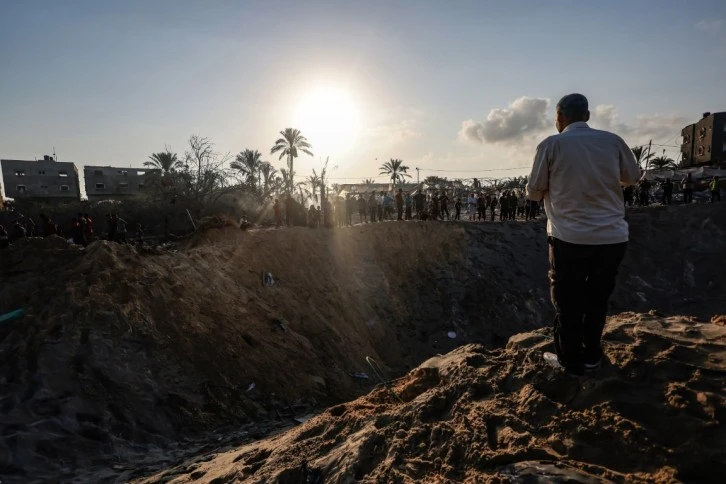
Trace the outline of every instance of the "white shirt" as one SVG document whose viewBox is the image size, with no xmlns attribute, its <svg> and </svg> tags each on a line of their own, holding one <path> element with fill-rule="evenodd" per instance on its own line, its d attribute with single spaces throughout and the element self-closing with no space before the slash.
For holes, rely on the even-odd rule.
<svg viewBox="0 0 726 484">
<path fill-rule="evenodd" d="M 611 244 L 628 242 L 628 226 L 624 217 L 625 213 L 622 186 L 633 185 L 640 179 L 640 171 L 632 151 L 620 137 L 610 132 L 592 129 L 584 122 L 576 122 L 567 126 L 562 133 L 548 137 L 538 145 L 533 166 L 526 189 L 528 199 L 538 201 L 543 198 L 548 221 L 547 227 L 548 235 L 570 243 L 588 245 Z"/>
</svg>

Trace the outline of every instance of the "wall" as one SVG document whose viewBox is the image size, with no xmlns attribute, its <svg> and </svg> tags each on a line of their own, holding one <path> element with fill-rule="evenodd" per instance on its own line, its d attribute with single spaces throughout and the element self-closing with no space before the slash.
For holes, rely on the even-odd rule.
<svg viewBox="0 0 726 484">
<path fill-rule="evenodd" d="M 144 193 L 149 187 L 150 175 L 155 174 L 158 170 L 145 169 L 139 168 L 126 168 L 103 166 L 84 166 L 85 189 L 89 201 L 118 198 L 123 198 Z"/>
<path fill-rule="evenodd" d="M 80 187 L 77 169 L 72 162 L 61 162 L 46 160 L 31 161 L 27 160 L 0 160 L 5 185 L 4 190 L 6 196 L 10 198 L 42 198 L 75 200 L 80 198 Z M 19 185 L 25 187 L 25 191 L 16 189 Z"/>
</svg>

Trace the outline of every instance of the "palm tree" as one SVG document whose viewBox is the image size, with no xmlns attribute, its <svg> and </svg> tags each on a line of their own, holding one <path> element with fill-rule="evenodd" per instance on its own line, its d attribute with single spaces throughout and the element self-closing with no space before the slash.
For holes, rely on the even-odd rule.
<svg viewBox="0 0 726 484">
<path fill-rule="evenodd" d="M 287 156 L 287 167 L 289 174 L 288 186 L 290 191 L 294 190 L 292 180 L 294 176 L 293 162 L 300 152 L 313 156 L 311 151 L 312 147 L 306 138 L 302 136 L 300 130 L 292 128 L 287 128 L 279 133 L 283 136 L 277 140 L 271 150 L 271 155 L 280 152 L 279 160 Z"/>
<path fill-rule="evenodd" d="M 631 151 L 632 151 L 636 159 L 636 161 L 641 168 L 643 168 L 643 163 L 647 163 L 654 155 L 653 153 L 647 153 L 647 150 L 645 146 L 637 146 L 631 147 Z"/>
<path fill-rule="evenodd" d="M 665 150 L 663 150 L 663 155 L 658 157 L 652 158 L 649 163 L 656 169 L 669 168 L 676 168 L 675 161 L 671 158 L 665 155 Z"/>
<path fill-rule="evenodd" d="M 177 158 L 177 154 L 171 152 L 169 148 L 166 148 L 166 151 L 162 152 L 154 153 L 149 157 L 149 161 L 144 162 L 144 166 L 151 167 L 158 169 L 165 175 L 183 167 L 183 163 Z"/>
<path fill-rule="evenodd" d="M 389 159 L 391 160 L 381 165 L 380 170 L 380 174 L 385 174 L 389 176 L 392 183 L 395 188 L 396 183 L 404 181 L 405 177 L 412 177 L 406 172 L 410 167 L 403 165 L 403 161 L 399 159 Z"/>
<path fill-rule="evenodd" d="M 374 181 L 376 180 L 367 178 L 368 179 L 363 180 L 362 183 L 362 184 L 366 184 L 364 185 L 368 186 L 372 185 L 376 182 Z"/>
<path fill-rule="evenodd" d="M 270 163 L 263 161 L 259 169 L 263 194 L 267 195 L 269 190 L 272 186 L 274 182 L 277 171 Z"/>
<path fill-rule="evenodd" d="M 318 176 L 313 168 L 313 174 L 307 177 L 305 183 L 311 187 L 311 191 L 310 191 L 312 199 L 317 202 L 318 200 L 317 192 L 318 188 L 321 188 L 321 177 Z M 321 192 L 322 194 L 322 189 Z"/>
<path fill-rule="evenodd" d="M 249 186 L 254 187 L 259 176 L 259 171 L 262 165 L 261 154 L 259 151 L 255 150 L 245 149 L 236 156 L 235 160 L 230 163 L 230 168 L 239 172 L 246 178 L 246 182 Z"/>
</svg>

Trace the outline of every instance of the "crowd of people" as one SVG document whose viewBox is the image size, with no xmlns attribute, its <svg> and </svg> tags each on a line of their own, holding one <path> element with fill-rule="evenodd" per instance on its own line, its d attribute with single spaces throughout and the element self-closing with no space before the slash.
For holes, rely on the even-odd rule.
<svg viewBox="0 0 726 484">
<path fill-rule="evenodd" d="M 115 213 L 106 214 L 106 230 L 103 236 L 97 232 L 94 226 L 94 219 L 87 213 L 79 213 L 71 219 L 70 227 L 64 228 L 62 224 L 58 224 L 45 214 L 39 214 L 40 223 L 37 227 L 32 218 L 21 215 L 7 228 L 0 224 L 0 248 L 6 248 L 14 241 L 27 237 L 49 237 L 55 235 L 66 239 L 71 243 L 86 246 L 95 240 L 103 239 L 123 244 L 132 242 L 139 246 L 143 245 L 143 229 L 140 223 L 135 224 L 134 236 L 132 240 L 128 238 L 128 222 Z"/>
<path fill-rule="evenodd" d="M 692 203 L 694 191 L 696 187 L 696 183 L 693 179 L 691 173 L 687 173 L 680 182 L 674 183 L 671 178 L 667 178 L 663 181 L 654 183 L 643 176 L 636 185 L 630 186 L 623 189 L 624 203 L 628 206 L 648 206 L 653 201 L 658 200 L 654 192 L 657 190 L 660 196 L 660 203 L 664 205 L 669 205 L 673 203 L 673 196 L 676 189 L 680 188 L 682 196 L 683 203 Z M 708 188 L 709 198 L 711 203 L 719 202 L 721 199 L 721 192 L 722 188 L 719 176 L 714 176 L 708 183 Z"/>
<path fill-rule="evenodd" d="M 420 190 L 405 193 L 399 188 L 393 195 L 386 191 L 363 193 L 350 193 L 343 197 L 328 199 L 319 205 L 311 205 L 307 210 L 307 225 L 312 228 L 353 225 L 355 223 L 372 223 L 390 220 L 446 220 L 493 221 L 497 218 L 501 221 L 521 219 L 532 220 L 538 216 L 542 208 L 540 203 L 526 200 L 522 191 L 506 190 L 498 194 L 470 193 L 465 196 L 451 197 L 446 191 L 442 190 L 427 194 Z M 293 199 L 288 197 L 283 206 L 277 198 L 274 202 L 273 209 L 276 228 L 293 225 Z"/>
<path fill-rule="evenodd" d="M 514 189 L 493 193 L 474 192 L 459 196 L 451 196 L 444 189 L 427 193 L 421 190 L 405 192 L 400 188 L 393 193 L 385 191 L 348 194 L 344 197 L 329 198 L 317 205 L 313 204 L 306 210 L 307 225 L 312 228 L 352 225 L 356 223 L 372 223 L 389 220 L 425 220 L 508 221 L 520 219 L 527 221 L 537 218 L 543 210 L 543 203 L 527 199 L 523 190 Z M 693 203 L 693 194 L 696 184 L 689 172 L 680 182 L 675 183 L 669 178 L 661 182 L 652 182 L 643 176 L 636 185 L 623 188 L 623 198 L 626 206 L 647 206 L 657 200 L 664 205 L 672 205 L 674 191 L 680 186 L 684 203 Z M 289 195 L 282 203 L 275 198 L 273 207 L 275 227 L 293 226 L 293 212 L 295 203 Z M 716 175 L 708 184 L 711 202 L 720 201 L 721 183 Z M 250 226 L 245 217 L 245 229 Z"/>
</svg>

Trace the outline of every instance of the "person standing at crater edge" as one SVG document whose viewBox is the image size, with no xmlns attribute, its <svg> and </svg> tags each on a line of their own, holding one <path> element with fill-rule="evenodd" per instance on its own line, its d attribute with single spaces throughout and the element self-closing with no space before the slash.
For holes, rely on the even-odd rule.
<svg viewBox="0 0 726 484">
<path fill-rule="evenodd" d="M 608 300 L 613 291 L 619 266 L 625 254 L 629 233 L 625 215 L 622 185 L 635 185 L 640 177 L 640 171 L 632 151 L 620 137 L 610 132 L 592 129 L 588 125 L 590 114 L 586 97 L 580 94 L 570 94 L 563 97 L 556 106 L 556 127 L 559 133 L 548 137 L 538 145 L 532 169 L 526 189 L 528 199 L 536 201 L 544 199 L 547 222 L 550 268 L 549 273 L 552 302 L 555 310 L 554 337 L 557 361 L 571 374 L 582 375 L 584 371 L 599 369 L 602 356 L 601 339 L 606 319 Z M 546 360 L 555 356 L 545 354 Z"/>
</svg>

